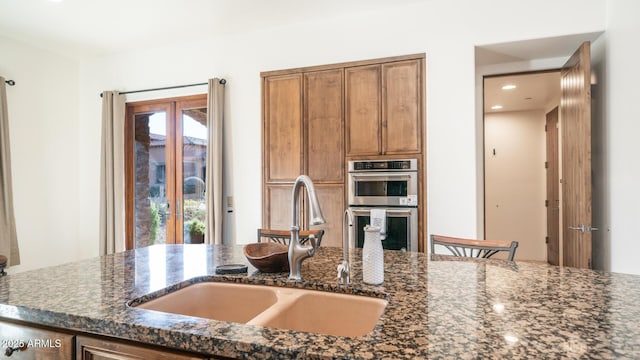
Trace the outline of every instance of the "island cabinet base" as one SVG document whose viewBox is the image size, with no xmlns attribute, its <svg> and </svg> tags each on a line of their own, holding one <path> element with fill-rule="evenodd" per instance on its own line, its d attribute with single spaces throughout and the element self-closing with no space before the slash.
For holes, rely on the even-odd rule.
<svg viewBox="0 0 640 360">
<path fill-rule="evenodd" d="M 50 360 L 109 360 L 150 359 L 167 360 L 172 359 L 187 360 L 219 359 L 215 357 L 188 353 L 141 343 L 117 340 L 107 337 L 93 337 L 78 333 L 64 332 L 55 328 L 43 327 L 38 325 L 0 320 L 0 359 L 7 358 L 21 360 L 45 359 Z"/>
<path fill-rule="evenodd" d="M 45 329 L 6 322 L 0 322 L 0 357 L 4 358 L 19 359 L 37 359 L 60 360 L 67 360 L 74 359 L 74 336 L 70 334 L 57 332 L 56 330 Z"/>
<path fill-rule="evenodd" d="M 140 346 L 122 343 L 113 341 L 81 336 L 77 336 L 76 341 L 76 348 L 77 360 L 134 360 L 146 359 L 169 360 L 173 359 L 180 360 L 198 360 L 207 359 L 207 357 L 199 357 L 195 355 L 177 353 Z"/>
</svg>

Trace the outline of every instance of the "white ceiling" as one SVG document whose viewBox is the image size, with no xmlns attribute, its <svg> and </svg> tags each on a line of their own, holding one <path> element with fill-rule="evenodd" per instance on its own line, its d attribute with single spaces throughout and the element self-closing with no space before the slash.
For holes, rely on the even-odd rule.
<svg viewBox="0 0 640 360">
<path fill-rule="evenodd" d="M 484 108 L 486 113 L 533 110 L 540 109 L 549 110 L 552 105 L 558 104 L 560 97 L 560 72 L 550 72 L 492 77 L 488 77 L 484 79 Z M 516 85 L 516 88 L 511 90 L 503 90 L 502 86 L 509 84 Z M 496 111 L 490 108 L 495 105 L 503 105 L 502 109 Z"/>
<path fill-rule="evenodd" d="M 476 46 L 475 50 L 476 58 L 476 66 L 482 66 L 503 63 L 542 59 L 565 57 L 568 58 L 578 47 L 582 43 L 586 41 L 594 42 L 603 32 L 593 32 L 561 36 L 526 40 L 496 44 Z"/>
<path fill-rule="evenodd" d="M 542 109 L 546 111 L 559 102 L 560 94 L 560 77 L 559 72 L 546 72 L 515 75 L 509 75 L 493 77 L 484 77 L 484 109 L 486 113 L 533 110 Z M 516 62 L 524 62 L 538 59 L 569 58 L 574 51 L 585 41 L 594 42 L 603 32 L 593 32 L 538 39 L 534 39 L 503 43 L 475 46 L 475 62 L 477 67 Z M 517 85 L 516 89 L 510 90 L 503 90 L 502 85 L 511 84 Z M 502 109 L 490 109 L 495 105 L 502 105 Z"/>
<path fill-rule="evenodd" d="M 147 47 L 166 43 L 211 37 L 226 33 L 241 32 L 326 17 L 339 13 L 343 15 L 351 13 L 361 14 L 364 10 L 371 11 L 401 4 L 431 0 L 321 0 L 117 0 L 64 0 L 57 2 L 46 0 L 0 0 L 0 35 L 26 42 L 73 56 L 98 55 L 128 50 L 141 46 Z"/>
</svg>

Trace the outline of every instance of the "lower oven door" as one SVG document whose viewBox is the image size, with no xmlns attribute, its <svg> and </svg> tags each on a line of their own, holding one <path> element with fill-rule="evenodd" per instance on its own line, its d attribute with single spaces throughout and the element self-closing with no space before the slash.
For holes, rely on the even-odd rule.
<svg viewBox="0 0 640 360">
<path fill-rule="evenodd" d="M 387 231 L 385 240 L 382 241 L 383 248 L 390 250 L 397 250 L 418 251 L 418 227 L 417 208 L 384 208 L 376 207 L 376 209 L 382 209 L 386 210 L 386 229 Z M 370 213 L 373 207 L 350 207 L 353 213 L 354 221 L 351 231 L 352 247 L 362 248 L 364 243 L 364 227 L 370 223 Z"/>
</svg>

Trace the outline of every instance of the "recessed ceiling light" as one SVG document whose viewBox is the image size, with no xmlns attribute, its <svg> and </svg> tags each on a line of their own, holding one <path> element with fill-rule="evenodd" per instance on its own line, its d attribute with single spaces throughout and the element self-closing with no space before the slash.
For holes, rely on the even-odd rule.
<svg viewBox="0 0 640 360">
<path fill-rule="evenodd" d="M 495 105 L 491 107 L 491 109 L 496 110 L 502 109 L 504 107 L 501 105 Z"/>
<path fill-rule="evenodd" d="M 502 89 L 505 90 L 511 90 L 516 88 L 516 86 L 517 85 L 510 84 L 502 86 Z"/>
</svg>

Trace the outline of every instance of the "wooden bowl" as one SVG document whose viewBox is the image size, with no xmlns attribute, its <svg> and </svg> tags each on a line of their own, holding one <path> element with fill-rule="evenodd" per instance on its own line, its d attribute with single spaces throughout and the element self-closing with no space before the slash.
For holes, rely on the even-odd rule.
<svg viewBox="0 0 640 360">
<path fill-rule="evenodd" d="M 288 246 L 273 242 L 262 242 L 260 243 L 253 243 L 245 245 L 243 249 L 244 254 L 252 265 L 262 272 L 269 273 L 283 272 L 289 270 L 288 257 Z"/>
</svg>

